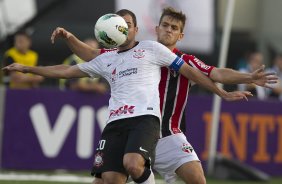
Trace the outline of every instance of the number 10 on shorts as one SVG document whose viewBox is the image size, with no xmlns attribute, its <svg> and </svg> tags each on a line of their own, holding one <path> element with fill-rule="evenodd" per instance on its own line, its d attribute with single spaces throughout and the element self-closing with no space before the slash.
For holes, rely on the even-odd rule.
<svg viewBox="0 0 282 184">
<path fill-rule="evenodd" d="M 106 140 L 100 140 L 98 144 L 98 146 L 96 150 L 103 150 L 106 142 Z"/>
</svg>

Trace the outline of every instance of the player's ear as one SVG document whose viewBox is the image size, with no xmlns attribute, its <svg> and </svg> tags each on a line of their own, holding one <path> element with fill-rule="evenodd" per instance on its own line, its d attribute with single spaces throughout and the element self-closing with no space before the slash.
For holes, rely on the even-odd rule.
<svg viewBox="0 0 282 184">
<path fill-rule="evenodd" d="M 178 41 L 182 40 L 184 36 L 184 33 L 180 33 L 178 39 Z"/>
<path fill-rule="evenodd" d="M 158 34 L 159 28 L 159 26 L 156 26 L 155 29 L 155 33 Z"/>
<path fill-rule="evenodd" d="M 135 32 L 138 33 L 138 29 L 139 30 L 137 26 L 135 28 Z"/>
</svg>

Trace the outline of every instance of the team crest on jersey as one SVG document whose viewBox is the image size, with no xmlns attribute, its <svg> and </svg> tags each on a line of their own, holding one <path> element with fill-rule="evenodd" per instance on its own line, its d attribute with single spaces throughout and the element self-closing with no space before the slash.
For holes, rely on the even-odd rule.
<svg viewBox="0 0 282 184">
<path fill-rule="evenodd" d="M 97 152 L 99 153 L 96 153 L 94 161 L 94 165 L 95 167 L 99 167 L 103 165 L 103 154 L 101 152 Z"/>
<path fill-rule="evenodd" d="M 192 153 L 194 149 L 193 148 L 192 146 L 186 143 L 183 143 L 182 147 L 182 151 L 186 152 L 187 153 Z"/>
<path fill-rule="evenodd" d="M 133 57 L 138 59 L 146 57 L 145 56 L 145 50 L 141 49 L 136 49 L 138 50 L 134 50 L 134 54 Z"/>
<path fill-rule="evenodd" d="M 117 79 L 118 75 L 116 71 L 116 68 L 112 71 L 111 76 L 111 82 L 114 83 Z"/>
</svg>

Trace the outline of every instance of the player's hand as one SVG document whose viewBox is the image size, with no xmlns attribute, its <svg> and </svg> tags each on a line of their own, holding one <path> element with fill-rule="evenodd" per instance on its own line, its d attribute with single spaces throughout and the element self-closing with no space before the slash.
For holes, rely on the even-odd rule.
<svg viewBox="0 0 282 184">
<path fill-rule="evenodd" d="M 13 63 L 13 64 L 7 66 L 1 69 L 4 70 L 11 71 L 15 71 L 25 73 L 27 73 L 27 67 L 23 65 L 17 63 Z"/>
<path fill-rule="evenodd" d="M 262 65 L 259 69 L 255 70 L 251 75 L 252 77 L 253 83 L 259 86 L 270 88 L 271 88 L 271 84 L 274 84 L 278 82 L 278 78 L 275 73 L 276 72 L 266 72 L 264 71 L 265 67 L 265 65 Z"/>
<path fill-rule="evenodd" d="M 245 99 L 247 101 L 248 101 L 248 97 L 249 97 L 253 96 L 251 92 L 247 91 L 235 91 L 231 92 L 226 92 L 224 96 L 221 97 L 223 98 L 227 101 L 235 101 Z"/>
<path fill-rule="evenodd" d="M 53 32 L 51 36 L 51 43 L 53 44 L 55 43 L 55 39 L 60 38 L 66 39 L 70 38 L 73 34 L 69 32 L 63 28 L 59 27 L 57 27 Z"/>
</svg>

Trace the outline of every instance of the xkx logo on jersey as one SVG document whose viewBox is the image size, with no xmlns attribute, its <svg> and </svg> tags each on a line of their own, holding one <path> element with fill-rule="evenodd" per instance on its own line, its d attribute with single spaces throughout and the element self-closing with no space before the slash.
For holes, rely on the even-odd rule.
<svg viewBox="0 0 282 184">
<path fill-rule="evenodd" d="M 115 116 L 120 116 L 122 114 L 133 114 L 134 112 L 134 110 L 135 106 L 131 106 L 125 105 L 121 107 L 116 110 L 111 110 L 110 113 L 110 117 Z"/>
</svg>

